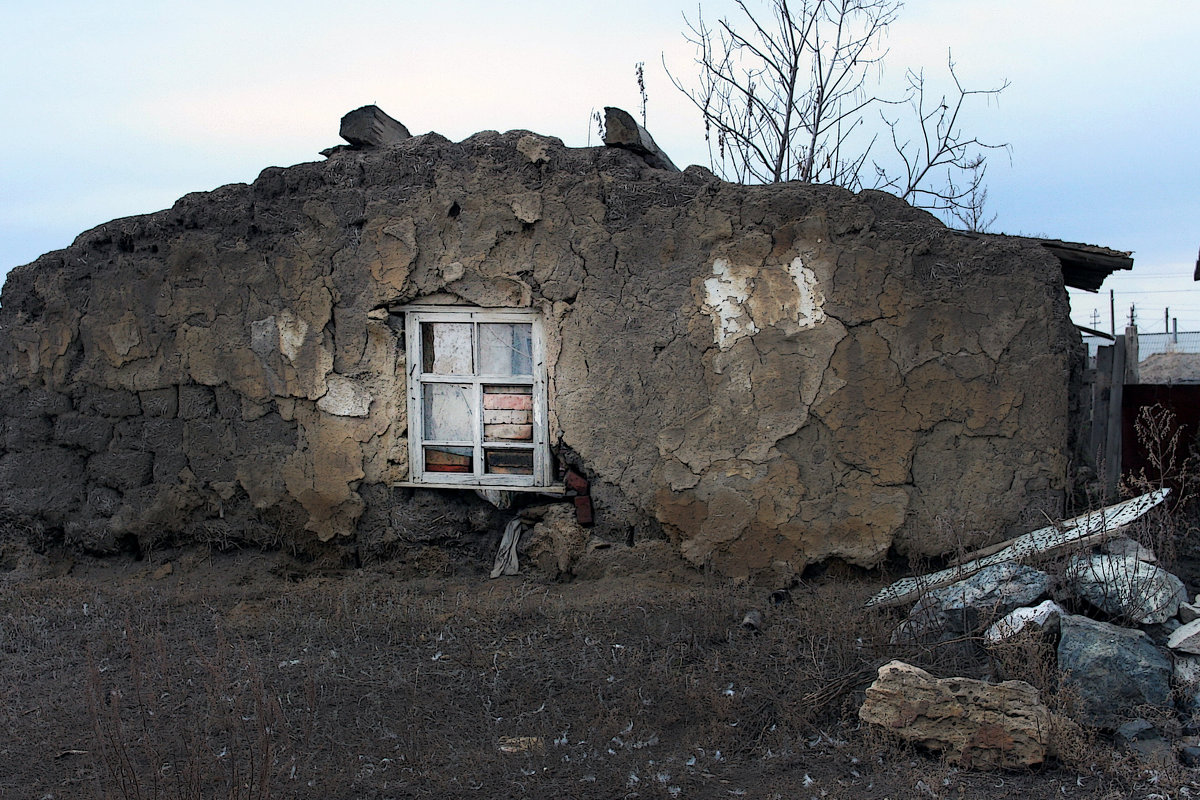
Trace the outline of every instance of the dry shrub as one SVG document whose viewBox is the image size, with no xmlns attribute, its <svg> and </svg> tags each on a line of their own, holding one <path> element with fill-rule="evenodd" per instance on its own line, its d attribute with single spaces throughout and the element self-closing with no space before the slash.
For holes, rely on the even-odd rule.
<svg viewBox="0 0 1200 800">
<path fill-rule="evenodd" d="M 1147 466 L 1122 477 L 1122 492 L 1128 495 L 1142 494 L 1162 488 L 1171 488 L 1172 494 L 1166 502 L 1153 509 L 1131 526 L 1130 536 L 1156 553 L 1163 568 L 1172 569 L 1184 552 L 1191 553 L 1196 545 L 1198 499 L 1200 495 L 1200 454 L 1196 451 L 1200 438 L 1195 435 L 1190 442 L 1183 439 L 1184 428 L 1179 425 L 1175 414 L 1161 405 L 1140 408 L 1135 424 L 1138 446 L 1145 453 Z"/>
<path fill-rule="evenodd" d="M 212 645 L 191 644 L 192 656 L 186 659 L 151 619 L 136 623 L 126 618 L 121 642 L 104 657 L 88 649 L 86 702 L 93 735 L 91 752 L 100 795 L 107 798 L 196 798 L 214 796 L 249 799 L 270 797 L 272 783 L 277 781 L 281 758 L 287 751 L 284 713 L 276 696 L 266 688 L 261 671 L 243 645 L 229 642 L 218 627 Z"/>
</svg>

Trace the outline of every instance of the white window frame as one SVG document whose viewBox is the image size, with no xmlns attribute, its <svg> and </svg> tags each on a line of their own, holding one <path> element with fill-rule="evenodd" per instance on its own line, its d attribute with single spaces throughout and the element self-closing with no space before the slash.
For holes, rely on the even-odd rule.
<svg viewBox="0 0 1200 800">
<path fill-rule="evenodd" d="M 536 311 L 496 310 L 456 306 L 409 306 L 399 310 L 405 314 L 407 391 L 409 450 L 409 477 L 401 486 L 436 488 L 487 488 L 520 491 L 552 491 L 556 488 L 549 447 L 544 333 L 540 315 Z M 431 322 L 468 323 L 476 325 L 487 323 L 531 324 L 532 376 L 528 378 L 506 375 L 490 375 L 480 372 L 481 366 L 478 329 L 472 335 L 472 359 L 474 370 L 473 375 L 446 375 L 421 372 L 423 363 L 421 324 Z M 532 393 L 532 431 L 533 475 L 491 474 L 485 473 L 484 448 L 505 448 L 503 443 L 483 441 L 482 388 L 485 384 L 500 385 L 530 385 Z M 425 471 L 425 449 L 429 440 L 425 439 L 424 386 L 439 383 L 471 385 L 472 415 L 474 424 L 472 473 L 446 473 Z M 531 449 L 523 445 L 514 449 Z"/>
</svg>

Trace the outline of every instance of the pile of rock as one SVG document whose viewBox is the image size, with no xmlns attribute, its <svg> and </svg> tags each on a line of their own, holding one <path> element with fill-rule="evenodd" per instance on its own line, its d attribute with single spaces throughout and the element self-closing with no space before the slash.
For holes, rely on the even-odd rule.
<svg viewBox="0 0 1200 800">
<path fill-rule="evenodd" d="M 1200 597 L 1190 604 L 1182 580 L 1157 565 L 1154 554 L 1126 538 L 1108 541 L 1099 552 L 1080 553 L 1068 559 L 1057 578 L 1030 566 L 1012 563 L 990 566 L 959 582 L 931 590 L 920 597 L 896 631 L 893 642 L 981 639 L 1009 678 L 1056 674 L 1057 689 L 1067 701 L 1060 704 L 1078 724 L 1114 733 L 1143 752 L 1150 741 L 1157 756 L 1172 752 L 1169 741 L 1184 733 L 1200 733 Z M 1030 684 L 1017 680 L 995 685 L 972 682 L 964 695 L 965 678 L 938 680 L 899 661 L 883 666 L 859 714 L 863 720 L 889 728 L 905 738 L 947 753 L 951 760 L 974 767 L 1036 765 L 1052 753 L 1053 724 L 1071 724 L 1054 717 Z M 1190 759 L 1194 752 L 1183 738 L 1180 755 Z"/>
</svg>

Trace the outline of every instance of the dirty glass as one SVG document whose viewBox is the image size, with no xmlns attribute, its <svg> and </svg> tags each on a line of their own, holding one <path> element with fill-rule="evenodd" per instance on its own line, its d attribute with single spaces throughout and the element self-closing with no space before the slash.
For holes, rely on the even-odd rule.
<svg viewBox="0 0 1200 800">
<path fill-rule="evenodd" d="M 479 325 L 481 374 L 501 376 L 532 375 L 532 325 L 527 323 L 484 323 Z"/>
<path fill-rule="evenodd" d="M 445 375 L 470 375 L 474 373 L 474 363 L 472 349 L 472 325 L 468 323 L 434 322 L 423 322 L 421 328 L 422 372 Z"/>
<path fill-rule="evenodd" d="M 470 442 L 474 440 L 474 421 L 473 404 L 471 400 L 471 389 L 469 385 L 431 383 L 424 386 L 423 410 L 424 430 L 423 438 L 427 440 Z"/>
<path fill-rule="evenodd" d="M 534 455 L 532 449 L 496 449 L 485 448 L 484 457 L 487 473 L 494 474 L 532 475 L 534 471 Z"/>
</svg>

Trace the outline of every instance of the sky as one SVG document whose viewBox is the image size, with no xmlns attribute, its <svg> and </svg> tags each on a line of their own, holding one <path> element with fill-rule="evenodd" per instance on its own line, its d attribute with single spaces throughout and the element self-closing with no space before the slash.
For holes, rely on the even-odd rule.
<svg viewBox="0 0 1200 800">
<path fill-rule="evenodd" d="M 417 134 L 434 131 L 458 141 L 480 130 L 526 129 L 558 137 L 571 147 L 599 144 L 590 114 L 612 104 L 640 116 L 635 63 L 645 63 L 647 128 L 676 164 L 709 164 L 700 115 L 671 84 L 663 64 L 685 83 L 695 80 L 694 48 L 683 39 L 684 15 L 738 19 L 732 2 L 608 1 L 597 6 L 538 0 L 505 3 L 459 0 L 230 1 L 52 0 L 39 4 L 0 1 L 0 103 L 6 124 L 0 126 L 0 274 L 70 243 L 77 234 L 114 218 L 162 210 L 184 194 L 253 180 L 263 168 L 320 160 L 319 150 L 340 143 L 337 124 L 344 112 L 374 103 Z M 1108 330 L 1111 288 L 1118 331 L 1134 306 L 1141 331 L 1163 331 L 1165 311 L 1183 331 L 1200 331 L 1200 284 L 1191 280 L 1200 247 L 1200 52 L 1200 4 L 1185 0 L 1142 0 L 1133 14 L 1128 3 L 1111 0 L 908 0 L 886 39 L 884 94 L 899 84 L 907 68 L 925 69 L 933 86 L 945 86 L 948 53 L 968 88 L 1010 84 L 995 101 L 967 107 L 966 129 L 981 140 L 1010 146 L 991 153 L 987 178 L 994 231 L 1097 244 L 1133 253 L 1135 270 L 1109 278 L 1100 294 L 1071 292 L 1075 322 Z"/>
</svg>

